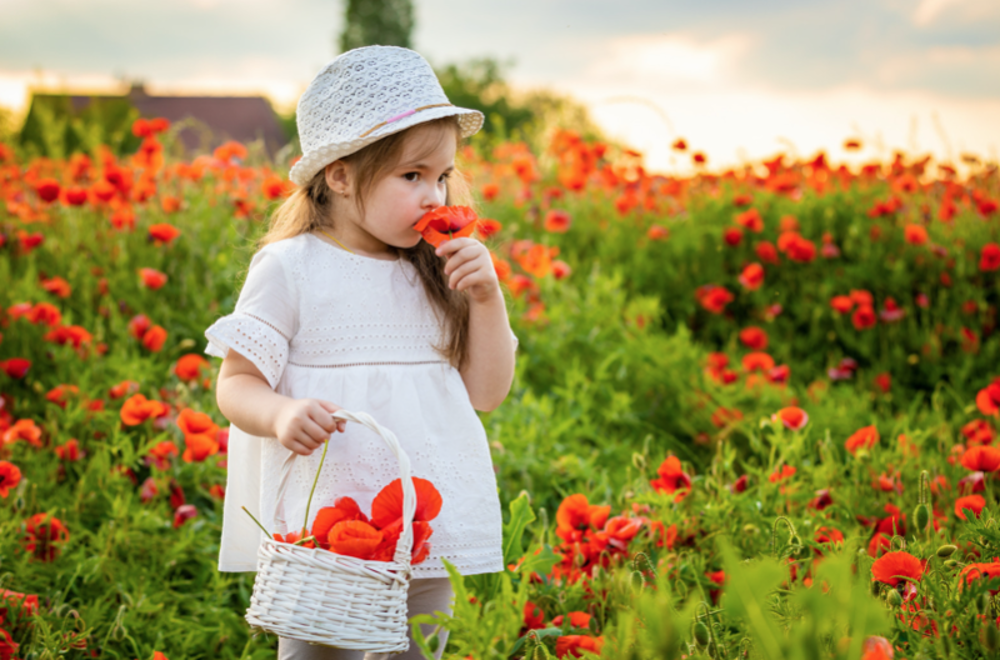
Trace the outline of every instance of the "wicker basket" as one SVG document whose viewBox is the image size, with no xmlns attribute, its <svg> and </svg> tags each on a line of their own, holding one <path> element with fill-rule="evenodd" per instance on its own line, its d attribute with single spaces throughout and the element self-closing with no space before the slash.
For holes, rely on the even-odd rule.
<svg viewBox="0 0 1000 660">
<path fill-rule="evenodd" d="M 382 437 L 398 460 L 404 498 L 403 529 L 392 562 L 365 560 L 338 554 L 319 548 L 307 548 L 268 539 L 259 547 L 257 573 L 246 620 L 253 627 L 285 637 L 337 648 L 385 653 L 403 652 L 409 648 L 407 595 L 411 575 L 412 521 L 416 507 L 416 497 L 410 473 L 410 462 L 393 433 L 378 424 L 370 415 L 340 410 L 333 417 L 362 424 Z M 275 504 L 277 525 L 283 526 L 281 509 L 295 454 L 291 454 L 282 466 L 281 478 Z"/>
</svg>

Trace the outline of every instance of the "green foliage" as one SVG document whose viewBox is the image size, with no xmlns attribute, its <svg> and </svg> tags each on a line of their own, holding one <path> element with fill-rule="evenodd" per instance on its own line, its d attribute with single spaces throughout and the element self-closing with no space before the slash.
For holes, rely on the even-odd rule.
<svg viewBox="0 0 1000 660">
<path fill-rule="evenodd" d="M 52 158 L 64 158 L 75 152 L 93 153 L 99 145 L 107 145 L 117 154 L 134 152 L 141 140 L 131 133 L 131 125 L 140 115 L 126 97 L 92 97 L 84 108 L 78 111 L 73 108 L 71 97 L 67 95 L 57 95 L 35 94 L 30 108 L 19 135 L 19 142 L 28 155 Z"/>
<path fill-rule="evenodd" d="M 414 25 L 414 14 L 411 0 L 345 0 L 345 24 L 337 43 L 340 52 L 371 45 L 397 46 L 411 49 L 411 36 Z"/>
</svg>

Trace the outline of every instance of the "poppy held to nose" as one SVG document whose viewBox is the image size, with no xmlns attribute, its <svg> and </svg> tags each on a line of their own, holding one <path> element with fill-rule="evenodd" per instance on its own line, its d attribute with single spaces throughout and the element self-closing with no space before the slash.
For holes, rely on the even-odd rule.
<svg viewBox="0 0 1000 660">
<path fill-rule="evenodd" d="M 424 214 L 415 226 L 414 229 L 422 234 L 423 238 L 434 247 L 438 247 L 443 243 L 454 238 L 471 236 L 475 230 L 477 217 L 475 213 L 471 208 L 463 206 L 440 206 Z"/>
</svg>

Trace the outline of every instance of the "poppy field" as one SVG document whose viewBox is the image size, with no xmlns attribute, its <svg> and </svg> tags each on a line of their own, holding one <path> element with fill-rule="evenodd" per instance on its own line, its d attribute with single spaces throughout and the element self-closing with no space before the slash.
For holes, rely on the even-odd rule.
<svg viewBox="0 0 1000 660">
<path fill-rule="evenodd" d="M 541 148 L 514 142 L 463 147 L 459 164 L 476 193 L 479 235 L 492 250 L 519 343 L 515 384 L 504 405 L 482 417 L 491 445 L 505 519 L 505 573 L 452 578 L 457 595 L 453 614 L 424 618 L 450 631 L 444 658 L 466 658 L 988 658 L 1000 656 L 1000 547 L 997 420 L 1000 409 L 1000 230 L 1000 171 L 970 153 L 954 164 L 903 152 L 848 168 L 820 153 L 803 160 L 784 155 L 724 171 L 713 170 L 681 140 L 673 145 L 678 157 L 693 159 L 693 176 L 647 173 L 639 154 L 558 129 Z M 204 328 L 232 310 L 267 215 L 292 189 L 286 169 L 255 146 L 229 143 L 198 157 L 183 156 L 167 121 L 141 120 L 132 128 L 143 144 L 135 154 L 75 154 L 63 162 L 30 157 L 0 143 L 0 658 L 271 658 L 277 640 L 251 631 L 244 620 L 254 575 L 219 573 L 217 564 L 229 425 L 216 407 L 214 385 L 220 361 L 205 357 Z M 865 156 L 867 146 L 850 139 L 844 146 Z M 429 653 L 439 642 L 434 634 L 419 641 Z"/>
</svg>

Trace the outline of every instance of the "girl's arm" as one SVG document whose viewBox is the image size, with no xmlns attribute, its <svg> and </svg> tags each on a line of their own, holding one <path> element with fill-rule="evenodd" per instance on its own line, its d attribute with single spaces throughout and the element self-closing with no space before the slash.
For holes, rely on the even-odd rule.
<svg viewBox="0 0 1000 660">
<path fill-rule="evenodd" d="M 309 455 L 327 439 L 332 432 L 345 430 L 346 421 L 333 418 L 331 414 L 342 408 L 331 402 L 318 399 L 294 399 L 279 394 L 272 389 L 263 375 L 251 361 L 231 348 L 225 357 L 219 374 L 216 393 L 219 410 L 233 425 L 251 435 L 262 437 L 275 437 L 286 448 L 298 454 Z"/>
<path fill-rule="evenodd" d="M 441 244 L 436 253 L 449 259 L 444 269 L 451 289 L 468 292 L 470 305 L 468 348 L 467 359 L 460 372 L 474 408 L 481 411 L 492 411 L 502 403 L 510 390 L 514 373 L 514 347 L 502 291 L 488 249 L 480 242 L 471 238 L 456 238 Z"/>
</svg>

